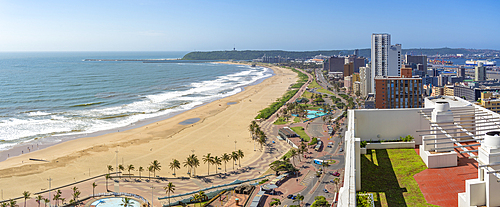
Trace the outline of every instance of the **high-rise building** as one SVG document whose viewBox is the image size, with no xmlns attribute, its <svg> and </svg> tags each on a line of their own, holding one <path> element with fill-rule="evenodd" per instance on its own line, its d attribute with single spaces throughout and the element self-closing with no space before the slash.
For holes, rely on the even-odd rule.
<svg viewBox="0 0 500 207">
<path fill-rule="evenodd" d="M 366 66 L 367 67 L 360 67 L 360 83 L 361 81 L 360 89 L 361 95 L 364 97 L 368 96 L 369 93 L 372 93 L 371 88 L 371 81 L 372 83 L 371 72 L 370 67 Z"/>
<path fill-rule="evenodd" d="M 463 65 L 461 66 L 457 69 L 457 75 L 458 77 L 462 77 L 464 80 L 466 75 L 465 67 Z"/>
<path fill-rule="evenodd" d="M 328 65 L 327 67 L 325 66 L 324 68 L 328 68 L 328 71 L 331 72 L 343 72 L 344 67 L 345 59 L 344 57 L 333 56 L 329 58 L 328 57 L 327 62 L 323 63 Z"/>
<path fill-rule="evenodd" d="M 390 34 L 372 34 L 371 45 L 371 77 L 374 78 L 378 76 L 400 76 L 401 58 L 401 44 L 391 45 Z M 376 82 L 372 81 L 371 86 L 373 91 L 375 91 L 375 83 Z"/>
<path fill-rule="evenodd" d="M 405 77 L 382 77 L 378 76 L 380 77 L 375 78 L 376 86 L 375 100 L 376 108 L 380 109 L 403 108 L 419 108 L 423 106 L 423 99 L 422 95 L 423 91 L 422 80 L 421 78 Z"/>
<path fill-rule="evenodd" d="M 478 62 L 478 66 L 475 67 L 475 81 L 486 81 L 486 67 L 482 65 L 484 64 L 480 62 L 479 64 Z"/>
<path fill-rule="evenodd" d="M 405 55 L 405 64 L 407 64 L 411 66 L 414 69 L 425 71 L 427 71 L 427 56 L 423 55 L 419 56 L 409 55 Z M 422 66 L 422 68 L 421 69 L 417 67 L 420 63 Z"/>
<path fill-rule="evenodd" d="M 354 72 L 354 63 L 352 62 L 348 63 L 347 62 L 344 66 L 343 75 L 344 77 L 349 76 L 351 76 Z"/>
</svg>

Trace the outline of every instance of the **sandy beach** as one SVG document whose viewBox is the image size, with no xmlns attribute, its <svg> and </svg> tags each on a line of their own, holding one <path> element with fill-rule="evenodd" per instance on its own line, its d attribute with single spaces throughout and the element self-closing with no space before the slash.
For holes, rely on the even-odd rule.
<svg viewBox="0 0 500 207">
<path fill-rule="evenodd" d="M 262 153 L 258 150 L 254 151 L 254 143 L 251 139 L 248 129 L 249 124 L 259 112 L 285 93 L 290 85 L 296 82 L 297 75 L 290 70 L 277 67 L 270 67 L 276 74 L 256 85 L 246 87 L 244 91 L 235 95 L 209 103 L 167 119 L 138 128 L 92 137 L 87 137 L 69 141 L 30 153 L 10 158 L 0 163 L 0 187 L 3 191 L 3 199 L 21 196 L 23 191 L 29 191 L 33 193 L 48 189 L 48 183 L 47 179 L 52 178 L 52 187 L 59 186 L 98 175 L 107 173 L 107 165 L 115 166 L 117 162 L 126 166 L 133 164 L 137 170 L 140 166 L 146 169 L 153 160 L 158 160 L 161 164 L 161 170 L 155 174 L 171 178 L 173 173 L 168 166 L 173 159 L 177 159 L 182 163 L 189 154 L 195 153 L 200 160 L 201 164 L 196 170 L 197 175 L 207 175 L 207 165 L 202 162 L 202 157 L 208 153 L 217 156 L 237 150 L 242 150 L 246 156 L 241 160 L 242 166 L 256 158 L 256 153 Z M 186 168 L 182 167 L 177 172 L 177 176 L 188 176 Z M 199 118 L 198 122 L 191 124 L 178 124 L 184 121 Z M 30 161 L 31 158 L 46 160 L 49 162 Z M 211 173 L 215 173 L 215 166 L 210 166 Z M 228 165 L 228 170 L 232 168 L 232 161 Z M 148 175 L 147 169 L 141 175 Z M 135 170 L 134 174 L 139 175 Z M 219 166 L 224 169 L 224 165 Z"/>
</svg>

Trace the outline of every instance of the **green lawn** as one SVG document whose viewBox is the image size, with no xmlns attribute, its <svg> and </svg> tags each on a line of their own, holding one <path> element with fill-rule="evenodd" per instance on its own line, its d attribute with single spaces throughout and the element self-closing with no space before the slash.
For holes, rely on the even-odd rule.
<svg viewBox="0 0 500 207">
<path fill-rule="evenodd" d="M 299 117 L 295 117 L 293 121 L 294 123 L 298 123 L 301 122 L 300 118 Z"/>
<path fill-rule="evenodd" d="M 315 91 L 328 94 L 332 95 L 336 95 L 332 92 L 327 90 L 328 89 L 320 88 L 322 89 L 318 89 Z"/>
<path fill-rule="evenodd" d="M 413 176 L 427 168 L 420 158 L 416 153 L 414 149 L 381 149 L 379 150 L 367 150 L 367 154 L 361 156 L 361 192 L 373 193 L 375 202 L 375 206 L 435 206 L 427 203 Z"/>
<path fill-rule="evenodd" d="M 305 142 L 309 142 L 310 138 L 305 132 L 303 127 L 291 127 L 292 130 L 296 133 L 302 138 L 303 138 Z"/>
<path fill-rule="evenodd" d="M 288 123 L 285 119 L 284 117 L 280 117 L 272 124 L 277 125 L 282 125 Z"/>
<path fill-rule="evenodd" d="M 304 92 L 301 97 L 304 97 L 308 99 L 311 99 L 312 93 L 307 91 L 304 91 Z"/>
<path fill-rule="evenodd" d="M 308 86 L 308 88 L 322 88 L 314 79 Z"/>
</svg>

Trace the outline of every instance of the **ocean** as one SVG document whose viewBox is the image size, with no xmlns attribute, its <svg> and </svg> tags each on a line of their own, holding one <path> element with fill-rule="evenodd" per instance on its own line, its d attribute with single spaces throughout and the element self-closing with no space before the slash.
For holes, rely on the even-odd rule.
<svg viewBox="0 0 500 207">
<path fill-rule="evenodd" d="M 57 143 L 65 140 L 114 129 L 132 127 L 138 123 L 154 119 L 165 118 L 215 100 L 230 96 L 242 91 L 244 86 L 254 84 L 272 75 L 272 70 L 267 68 L 213 63 L 196 63 L 183 61 L 172 63 L 144 63 L 140 61 L 82 61 L 86 59 L 126 59 L 130 60 L 145 59 L 152 60 L 174 58 L 180 58 L 187 52 L 2 52 L 0 58 L 0 152 L 17 146 L 39 144 L 47 145 Z"/>
</svg>

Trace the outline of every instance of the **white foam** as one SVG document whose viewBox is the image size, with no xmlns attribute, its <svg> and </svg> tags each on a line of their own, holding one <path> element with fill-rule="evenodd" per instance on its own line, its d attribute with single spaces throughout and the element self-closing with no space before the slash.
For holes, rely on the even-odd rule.
<svg viewBox="0 0 500 207">
<path fill-rule="evenodd" d="M 191 109 L 205 103 L 236 94 L 242 91 L 242 87 L 263 78 L 271 76 L 271 74 L 265 74 L 270 69 L 264 68 L 255 68 L 245 67 L 249 69 L 231 74 L 217 77 L 212 80 L 207 80 L 189 84 L 185 90 L 169 91 L 158 94 L 144 96 L 142 100 L 118 106 L 69 111 L 53 114 L 41 111 L 31 112 L 24 117 L 6 119 L 0 122 L 0 140 L 13 141 L 18 143 L 28 141 L 35 138 L 52 136 L 44 141 L 55 142 L 61 141 L 59 136 L 68 135 L 76 135 L 108 130 L 127 126 L 143 120 L 166 115 Z M 10 148 L 16 144 L 0 142 L 0 150 L 4 150 Z M 102 119 L 105 117 L 114 117 L 116 118 Z M 169 108 L 176 105 L 176 107 Z"/>
</svg>

